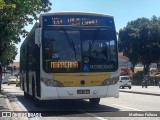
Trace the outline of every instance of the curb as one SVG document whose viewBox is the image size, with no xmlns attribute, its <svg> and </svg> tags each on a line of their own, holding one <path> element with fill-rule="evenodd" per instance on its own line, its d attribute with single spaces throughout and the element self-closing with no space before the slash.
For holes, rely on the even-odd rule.
<svg viewBox="0 0 160 120">
<path fill-rule="evenodd" d="M 139 92 L 135 91 L 130 91 L 118 90 L 121 92 L 131 93 L 140 94 L 149 95 L 160 96 L 160 94 L 152 93 Z"/>
</svg>

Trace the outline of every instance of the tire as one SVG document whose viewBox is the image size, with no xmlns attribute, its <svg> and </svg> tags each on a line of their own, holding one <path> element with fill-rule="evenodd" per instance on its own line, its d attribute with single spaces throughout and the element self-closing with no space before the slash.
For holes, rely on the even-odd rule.
<svg viewBox="0 0 160 120">
<path fill-rule="evenodd" d="M 32 96 L 34 103 L 35 107 L 41 107 L 43 102 L 41 102 L 43 101 L 36 98 L 35 89 L 35 85 L 33 77 L 32 80 Z"/>
<path fill-rule="evenodd" d="M 92 105 L 98 105 L 100 101 L 100 98 L 92 98 L 90 99 L 89 100 Z"/>
</svg>

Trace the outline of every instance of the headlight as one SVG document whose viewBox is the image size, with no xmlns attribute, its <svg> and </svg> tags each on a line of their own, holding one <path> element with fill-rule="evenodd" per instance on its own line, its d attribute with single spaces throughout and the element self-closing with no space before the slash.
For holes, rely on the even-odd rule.
<svg viewBox="0 0 160 120">
<path fill-rule="evenodd" d="M 64 87 L 64 85 L 60 82 L 52 79 L 42 78 L 41 77 L 41 81 L 47 86 L 60 87 Z"/>
<path fill-rule="evenodd" d="M 101 85 L 102 86 L 110 85 L 114 84 L 118 84 L 117 83 L 119 79 L 119 77 L 113 77 L 115 78 L 110 78 L 103 81 Z"/>
</svg>

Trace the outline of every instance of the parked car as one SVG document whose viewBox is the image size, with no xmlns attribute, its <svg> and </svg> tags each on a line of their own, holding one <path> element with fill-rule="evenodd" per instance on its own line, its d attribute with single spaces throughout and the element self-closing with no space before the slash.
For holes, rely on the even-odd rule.
<svg viewBox="0 0 160 120">
<path fill-rule="evenodd" d="M 156 73 L 156 77 L 160 77 L 160 73 Z"/>
<path fill-rule="evenodd" d="M 119 78 L 118 85 L 119 83 L 119 88 L 123 88 L 124 90 L 124 87 L 129 87 L 127 88 L 131 89 L 132 84 L 131 86 L 131 81 L 129 77 L 130 76 L 119 76 Z"/>
<path fill-rule="evenodd" d="M 16 80 L 16 86 L 17 88 L 20 84 L 20 77 L 18 76 Z"/>
<path fill-rule="evenodd" d="M 13 84 L 14 83 L 15 85 L 17 77 L 15 76 L 9 76 L 8 79 L 8 85 L 11 84 Z"/>
</svg>

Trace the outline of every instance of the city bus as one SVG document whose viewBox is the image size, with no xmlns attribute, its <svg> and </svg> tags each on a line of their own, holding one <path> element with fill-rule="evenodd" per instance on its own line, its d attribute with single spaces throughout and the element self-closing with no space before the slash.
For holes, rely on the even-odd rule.
<svg viewBox="0 0 160 120">
<path fill-rule="evenodd" d="M 44 100 L 69 99 L 88 99 L 91 104 L 99 104 L 100 98 L 109 97 L 119 97 L 119 92 L 118 79 L 119 75 L 118 62 L 117 39 L 115 25 L 113 16 L 96 13 L 72 12 L 56 12 L 54 13 L 44 13 L 40 15 L 39 22 L 36 23 L 22 44 L 20 50 L 20 86 L 24 93 L 24 97 L 32 96 L 37 103 Z"/>
</svg>

